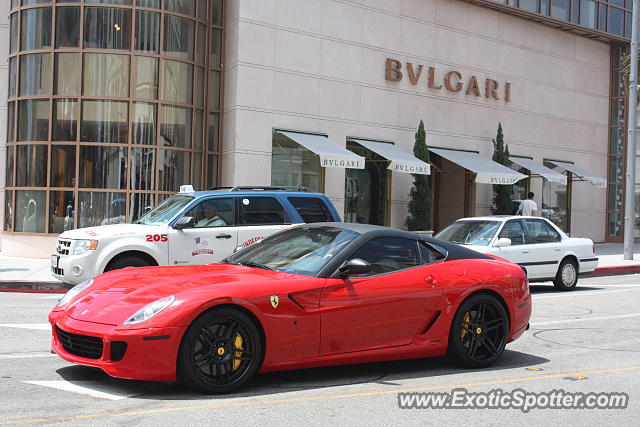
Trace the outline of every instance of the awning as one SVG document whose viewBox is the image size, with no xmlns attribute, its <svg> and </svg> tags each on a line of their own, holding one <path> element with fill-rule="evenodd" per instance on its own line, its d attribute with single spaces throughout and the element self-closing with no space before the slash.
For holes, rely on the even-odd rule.
<svg viewBox="0 0 640 427">
<path fill-rule="evenodd" d="M 365 165 L 365 159 L 338 145 L 330 140 L 325 136 L 284 131 L 276 131 L 279 133 L 320 156 L 320 163 L 322 167 L 350 168 L 357 169 L 364 169 Z"/>
<path fill-rule="evenodd" d="M 566 175 L 557 172 L 531 159 L 519 157 L 508 157 L 512 162 L 523 167 L 523 168 L 527 169 L 533 173 L 538 175 L 550 182 L 561 183 L 559 184 L 566 185 L 567 183 L 567 179 Z"/>
<path fill-rule="evenodd" d="M 399 172 L 413 174 L 430 175 L 430 165 L 427 163 L 406 152 L 401 150 L 391 143 L 376 142 L 372 141 L 357 139 L 350 139 L 390 161 L 390 164 L 387 169 Z"/>
<path fill-rule="evenodd" d="M 527 176 L 482 156 L 477 153 L 471 152 L 443 149 L 437 149 L 429 148 L 431 152 L 440 156 L 472 172 L 476 173 L 475 183 L 511 185 Z"/>
<path fill-rule="evenodd" d="M 604 178 L 584 169 L 578 167 L 571 163 L 564 162 L 558 161 L 548 161 L 565 170 L 570 172 L 575 175 L 579 178 L 583 180 L 587 181 L 591 183 L 595 186 L 599 188 L 606 188 L 607 184 L 607 180 Z"/>
</svg>

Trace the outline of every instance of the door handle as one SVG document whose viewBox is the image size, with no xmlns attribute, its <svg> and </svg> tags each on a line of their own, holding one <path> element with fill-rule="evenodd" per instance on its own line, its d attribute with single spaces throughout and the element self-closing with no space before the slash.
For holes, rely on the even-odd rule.
<svg viewBox="0 0 640 427">
<path fill-rule="evenodd" d="M 530 251 L 525 249 L 523 249 L 522 252 L 523 253 L 527 254 L 531 252 Z"/>
<path fill-rule="evenodd" d="M 431 285 L 431 287 L 435 287 L 436 283 L 437 283 L 434 277 L 430 275 L 426 277 L 425 276 L 424 282 Z"/>
<path fill-rule="evenodd" d="M 227 234 L 220 234 L 215 237 L 218 239 L 228 239 L 232 237 L 231 235 Z"/>
<path fill-rule="evenodd" d="M 559 251 L 562 249 L 560 248 L 554 248 L 555 251 Z"/>
</svg>

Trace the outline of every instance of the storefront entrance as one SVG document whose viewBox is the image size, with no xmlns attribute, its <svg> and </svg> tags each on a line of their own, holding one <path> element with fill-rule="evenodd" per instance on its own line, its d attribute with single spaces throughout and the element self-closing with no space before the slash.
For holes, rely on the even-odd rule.
<svg viewBox="0 0 640 427">
<path fill-rule="evenodd" d="M 387 168 L 389 164 L 388 160 L 352 141 L 347 141 L 346 149 L 366 159 L 364 169 L 345 169 L 345 211 L 344 218 L 345 222 L 360 223 L 379 225 L 389 225 L 389 219 L 390 199 L 389 194 L 391 173 Z"/>
<path fill-rule="evenodd" d="M 443 229 L 458 219 L 475 215 L 475 183 L 474 179 L 475 175 L 457 164 L 432 153 L 431 162 L 435 166 L 432 170 L 433 206 L 433 223 L 434 231 L 437 232 Z"/>
</svg>

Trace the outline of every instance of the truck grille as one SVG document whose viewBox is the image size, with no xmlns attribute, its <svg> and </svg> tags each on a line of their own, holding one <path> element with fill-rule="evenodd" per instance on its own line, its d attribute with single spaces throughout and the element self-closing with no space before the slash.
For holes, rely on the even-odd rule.
<svg viewBox="0 0 640 427">
<path fill-rule="evenodd" d="M 65 351 L 76 356 L 92 359 L 98 359 L 102 356 L 103 348 L 103 342 L 101 338 L 89 336 L 73 334 L 65 331 L 56 326 L 57 335 Z"/>
<path fill-rule="evenodd" d="M 60 276 L 64 276 L 64 269 L 61 268 L 51 267 L 51 270 L 52 274 Z"/>
<path fill-rule="evenodd" d="M 58 239 L 56 247 L 56 253 L 60 255 L 69 255 L 70 252 L 71 242 L 72 241 L 68 240 Z"/>
</svg>

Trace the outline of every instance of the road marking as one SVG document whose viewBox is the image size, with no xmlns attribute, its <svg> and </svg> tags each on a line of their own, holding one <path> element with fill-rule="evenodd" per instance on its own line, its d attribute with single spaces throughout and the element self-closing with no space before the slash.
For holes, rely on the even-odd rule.
<svg viewBox="0 0 640 427">
<path fill-rule="evenodd" d="M 640 317 L 640 313 L 635 313 L 631 314 L 617 315 L 608 316 L 592 317 L 588 317 L 569 319 L 559 320 L 555 321 L 535 322 L 530 322 L 531 327 L 536 327 L 540 326 L 560 324 L 571 323 L 575 323 L 589 321 L 606 320 L 621 319 L 637 317 Z"/>
<path fill-rule="evenodd" d="M 124 393 L 116 391 L 113 386 L 106 384 L 102 381 L 77 381 L 71 382 L 63 380 L 58 380 L 56 381 L 21 381 L 24 383 L 47 387 L 86 395 L 98 398 L 112 400 L 119 400 L 131 397 L 140 393 Z"/>
<path fill-rule="evenodd" d="M 640 291 L 640 287 L 638 288 L 632 288 L 612 290 L 592 291 L 579 291 L 565 292 L 554 294 L 545 294 L 541 295 L 537 294 L 533 294 L 532 297 L 537 300 L 538 299 L 544 299 L 565 297 L 586 296 L 598 296 L 603 294 L 618 293 L 624 292 L 626 293 L 636 291 Z"/>
<path fill-rule="evenodd" d="M 27 329 L 38 330 L 42 330 L 51 331 L 51 325 L 48 323 L 45 323 L 41 324 L 0 324 L 0 327 L 17 328 Z"/>
<path fill-rule="evenodd" d="M 49 352 L 34 352 L 30 353 L 14 353 L 0 354 L 0 359 L 14 359 L 27 358 L 48 357 L 53 357 L 58 355 L 54 354 L 53 354 Z"/>
<path fill-rule="evenodd" d="M 469 387 L 504 384 L 560 378 L 571 376 L 580 376 L 627 371 L 640 370 L 640 366 L 625 367 L 595 370 L 575 373 L 563 373 L 542 375 L 538 376 L 506 379 L 462 384 L 446 385 L 428 387 L 352 393 L 303 397 L 280 399 L 219 403 L 191 406 L 153 409 L 132 411 L 95 413 L 84 415 L 5 421 L 0 421 L 0 425 L 20 424 L 42 422 L 56 422 L 74 420 L 104 418 L 112 418 L 124 416 L 132 416 L 192 411 L 217 408 L 248 407 L 263 405 L 269 405 L 310 401 L 316 401 L 395 394 L 405 392 L 418 392 Z"/>
</svg>

